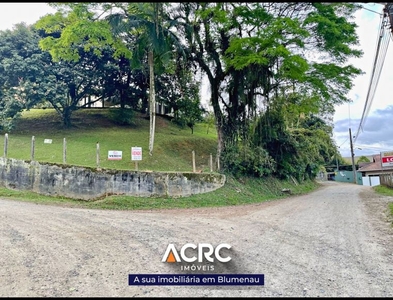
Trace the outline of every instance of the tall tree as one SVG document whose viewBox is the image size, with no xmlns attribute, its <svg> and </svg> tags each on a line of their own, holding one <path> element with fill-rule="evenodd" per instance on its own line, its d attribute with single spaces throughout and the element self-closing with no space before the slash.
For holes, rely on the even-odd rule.
<svg viewBox="0 0 393 300">
<path fill-rule="evenodd" d="M 11 130 L 14 125 L 14 121 L 20 114 L 23 110 L 31 108 L 45 100 L 45 95 L 49 94 L 51 90 L 55 89 L 51 80 L 50 73 L 53 68 L 49 54 L 44 52 L 37 46 L 40 38 L 37 32 L 31 26 L 21 23 L 15 25 L 12 30 L 0 31 L 0 104 L 1 108 L 0 119 L 0 126 L 6 130 Z"/>
<path fill-rule="evenodd" d="M 141 44 L 147 51 L 150 84 L 149 85 L 149 104 L 150 122 L 149 145 L 149 154 L 152 155 L 154 144 L 156 111 L 156 100 L 155 77 L 155 73 L 171 72 L 174 66 L 172 55 L 173 50 L 181 50 L 182 46 L 179 39 L 171 29 L 172 25 L 168 21 L 164 10 L 166 3 L 145 3 L 129 4 L 127 10 L 109 15 L 108 20 L 116 36 L 127 35 L 131 38 L 136 39 L 134 45 L 137 45 L 137 49 L 141 49 Z M 155 68 L 156 62 L 161 67 Z M 140 51 L 135 52 L 140 54 Z"/>
<path fill-rule="evenodd" d="M 352 79 L 362 71 L 346 63 L 350 57 L 360 57 L 362 52 L 351 47 L 358 45 L 356 25 L 350 21 L 357 8 L 353 3 L 281 3 L 276 2 L 246 3 L 198 3 L 182 2 L 173 18 L 184 20 L 183 32 L 193 58 L 206 74 L 210 84 L 211 103 L 216 117 L 218 136 L 218 154 L 236 144 L 241 135 L 242 128 L 247 129 L 244 125 L 243 116 L 252 116 L 256 108 L 266 109 L 276 97 L 281 87 L 288 91 L 292 90 L 318 100 L 314 103 L 320 113 L 332 113 L 334 105 L 350 101 L 346 95 L 352 86 Z"/>
<path fill-rule="evenodd" d="M 193 133 L 194 125 L 203 120 L 202 115 L 205 109 L 201 106 L 200 91 L 201 83 L 196 78 L 195 73 L 197 70 L 190 62 L 184 61 L 182 59 L 177 62 L 176 72 L 173 74 L 162 74 L 157 81 L 157 99 L 163 104 L 164 104 L 169 111 L 173 111 L 174 117 L 173 121 L 182 126 L 186 125 L 191 128 L 191 133 Z"/>
<path fill-rule="evenodd" d="M 154 143 L 155 123 L 155 68 L 155 63 L 159 63 L 165 70 L 171 69 L 170 63 L 173 52 L 173 47 L 180 44 L 179 40 L 170 28 L 171 24 L 165 21 L 163 10 L 165 3 L 56 3 L 52 5 L 58 8 L 58 14 L 43 17 L 38 23 L 39 28 L 45 29 L 48 33 L 61 28 L 61 35 L 57 38 L 49 38 L 41 41 L 42 48 L 49 51 L 55 59 L 79 60 L 80 56 L 72 47 L 76 44 L 83 44 L 86 49 L 93 49 L 98 53 L 104 45 L 110 45 L 115 49 L 114 53 L 115 57 L 122 56 L 135 62 L 142 59 L 146 52 L 149 69 L 149 107 L 150 119 L 149 152 L 152 156 Z M 63 18 L 62 22 L 58 23 L 58 16 Z"/>
<path fill-rule="evenodd" d="M 0 32 L 0 59 L 2 71 L 0 75 L 0 82 L 2 97 L 1 106 L 2 104 L 1 116 L 3 128 L 11 128 L 15 117 L 23 110 L 31 108 L 40 103 L 49 103 L 60 116 L 65 127 L 71 126 L 71 118 L 72 112 L 84 106 L 88 106 L 97 101 L 103 96 L 102 85 L 103 80 L 113 68 L 107 67 L 114 64 L 112 54 L 108 56 L 108 48 L 105 56 L 100 58 L 91 51 L 87 52 L 80 49 L 81 59 L 77 62 L 63 61 L 53 62 L 50 54 L 40 49 L 39 44 L 42 32 L 38 31 L 32 26 L 27 26 L 19 23 L 14 29 Z M 88 96 L 93 96 L 97 97 L 82 104 L 82 100 Z"/>
</svg>

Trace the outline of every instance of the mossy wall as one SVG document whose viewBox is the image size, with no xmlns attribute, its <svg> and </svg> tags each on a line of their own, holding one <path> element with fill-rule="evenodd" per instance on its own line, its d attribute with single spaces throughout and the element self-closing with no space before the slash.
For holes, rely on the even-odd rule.
<svg viewBox="0 0 393 300">
<path fill-rule="evenodd" d="M 217 189 L 223 186 L 225 182 L 225 175 L 221 174 L 201 173 L 144 172 L 140 171 L 113 170 L 88 168 L 64 165 L 50 164 L 45 164 L 34 161 L 25 161 L 0 157 L 0 185 L 9 188 L 21 190 L 28 190 L 45 195 L 62 196 L 77 199 L 88 200 L 92 200 L 108 195 L 119 194 L 144 197 L 159 196 L 180 197 L 209 192 Z"/>
</svg>

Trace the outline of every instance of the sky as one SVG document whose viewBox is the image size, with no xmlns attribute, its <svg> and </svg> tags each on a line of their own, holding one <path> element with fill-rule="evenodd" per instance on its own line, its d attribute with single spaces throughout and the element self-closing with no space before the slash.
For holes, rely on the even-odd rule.
<svg viewBox="0 0 393 300">
<path fill-rule="evenodd" d="M 375 3 L 362 3 L 363 8 L 355 14 L 354 22 L 358 25 L 357 31 L 360 43 L 359 47 L 364 53 L 362 58 L 352 59 L 348 62 L 363 70 L 364 74 L 357 77 L 354 81 L 354 85 L 347 97 L 353 101 L 349 104 L 344 104 L 336 107 L 336 112 L 334 116 L 334 130 L 333 137 L 343 157 L 351 157 L 349 131 L 351 128 L 352 136 L 356 135 L 366 102 L 373 66 L 377 51 L 377 42 L 380 31 L 381 17 L 384 5 Z M 370 109 L 362 129 L 359 133 L 353 146 L 355 156 L 378 154 L 382 151 L 393 151 L 393 90 L 393 69 L 388 67 L 393 65 L 393 46 L 390 38 L 389 46 Z M 0 3 L 0 30 L 11 29 L 13 25 L 22 22 L 32 24 L 42 16 L 56 11 L 45 3 Z M 208 87 L 204 86 L 201 91 L 203 95 L 208 94 Z"/>
<path fill-rule="evenodd" d="M 381 14 L 385 5 L 374 3 L 362 3 L 363 9 L 359 10 L 355 15 L 356 19 L 353 21 L 358 25 L 357 32 L 360 43 L 360 48 L 364 53 L 362 58 L 352 59 L 348 62 L 363 70 L 364 74 L 357 77 L 354 81 L 354 85 L 348 95 L 353 103 L 337 106 L 334 118 L 334 138 L 342 156 L 347 157 L 351 157 L 350 144 L 350 139 L 349 128 L 354 138 L 358 132 L 357 139 L 353 138 L 353 147 L 355 156 L 367 156 L 393 150 L 393 95 L 392 91 L 393 83 L 393 69 L 389 67 L 393 65 L 393 52 L 392 37 L 391 32 L 386 56 L 383 62 L 381 74 L 378 81 L 372 81 L 377 84 L 373 98 L 369 100 L 371 106 L 362 128 L 358 133 L 359 124 L 365 107 L 371 79 L 374 61 L 377 56 L 377 43 L 381 29 Z"/>
</svg>

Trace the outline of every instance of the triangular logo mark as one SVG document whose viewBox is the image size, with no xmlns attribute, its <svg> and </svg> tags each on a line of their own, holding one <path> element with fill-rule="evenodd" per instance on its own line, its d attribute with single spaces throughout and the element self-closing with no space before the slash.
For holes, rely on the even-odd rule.
<svg viewBox="0 0 393 300">
<path fill-rule="evenodd" d="M 175 257 L 172 251 L 169 253 L 167 260 L 166 261 L 166 262 L 171 263 L 177 262 L 176 261 Z"/>
</svg>

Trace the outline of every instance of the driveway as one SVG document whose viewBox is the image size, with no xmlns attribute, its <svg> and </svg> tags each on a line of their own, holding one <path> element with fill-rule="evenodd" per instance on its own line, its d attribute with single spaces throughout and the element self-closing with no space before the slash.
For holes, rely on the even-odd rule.
<svg viewBox="0 0 393 300">
<path fill-rule="evenodd" d="M 316 191 L 306 195 L 252 205 L 197 209 L 177 209 L 154 211 L 113 211 L 82 209 L 35 204 L 10 200 L 0 200 L 0 297 L 393 297 L 393 232 L 391 220 L 387 217 L 386 204 L 393 198 L 376 195 L 370 187 L 328 181 Z M 161 261 L 169 243 L 180 247 L 187 243 L 207 243 L 215 246 L 222 243 L 231 245 L 230 253 L 232 260 L 227 264 L 216 264 L 213 273 L 232 274 L 264 274 L 264 286 L 178 286 L 170 285 L 136 286 L 128 284 L 128 274 L 172 274 L 181 273 L 178 263 L 173 264 Z M 202 271 L 189 271 L 188 274 L 203 273 Z"/>
</svg>

